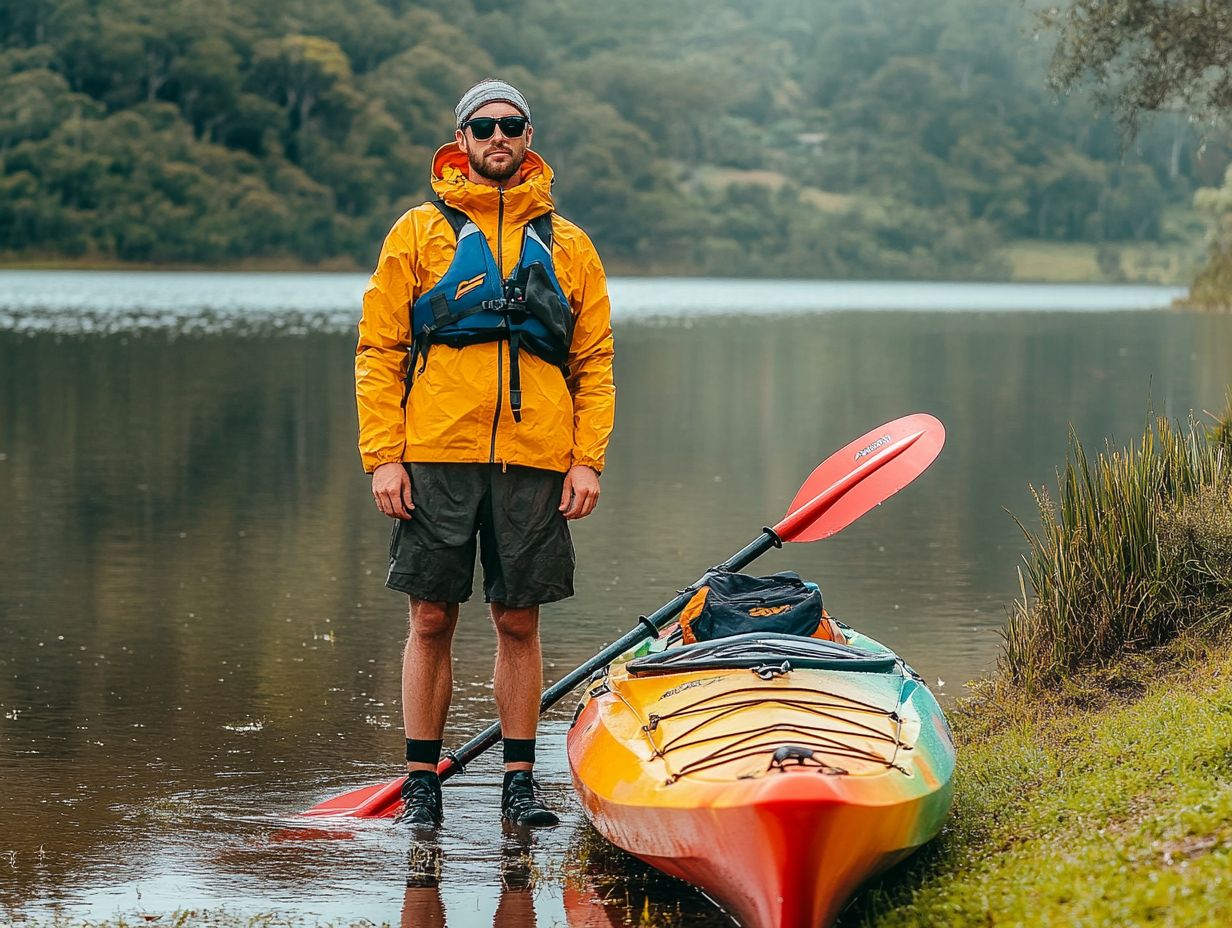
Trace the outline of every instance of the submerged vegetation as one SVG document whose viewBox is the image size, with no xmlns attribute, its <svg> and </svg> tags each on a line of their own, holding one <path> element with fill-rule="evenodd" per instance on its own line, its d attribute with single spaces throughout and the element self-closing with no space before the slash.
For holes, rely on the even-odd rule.
<svg viewBox="0 0 1232 928">
<path fill-rule="evenodd" d="M 1041 522 L 1038 532 L 1024 528 L 1029 543 L 1022 598 L 1013 605 L 1007 625 L 1001 670 L 1008 683 L 1033 691 L 1053 683 L 1072 670 L 1099 665 L 1127 651 L 1159 646 L 1191 627 L 1226 624 L 1232 613 L 1232 450 L 1226 419 L 1209 432 L 1193 420 L 1183 426 L 1161 418 L 1147 427 L 1138 446 L 1107 448 L 1092 460 L 1074 434 L 1055 500 L 1044 490 L 1035 491 Z"/>
</svg>

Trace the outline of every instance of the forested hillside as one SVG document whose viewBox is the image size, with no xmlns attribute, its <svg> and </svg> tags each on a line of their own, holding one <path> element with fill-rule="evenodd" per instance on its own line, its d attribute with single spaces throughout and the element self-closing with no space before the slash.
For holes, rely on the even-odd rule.
<svg viewBox="0 0 1232 928">
<path fill-rule="evenodd" d="M 1224 146 L 1200 141 L 1182 118 L 1160 118 L 1124 153 L 1116 131 L 1085 100 L 1054 100 L 1044 85 L 1049 41 L 1034 39 L 1024 7 L 1004 0 L 675 0 L 629 0 L 614 4 L 532 0 L 514 7 L 488 0 L 8 0 L 0 6 L 0 251 L 8 257 L 226 264 L 260 259 L 372 265 L 383 234 L 402 211 L 426 195 L 430 152 L 453 136 L 452 107 L 466 86 L 485 75 L 500 75 L 524 88 L 534 109 L 537 147 L 556 168 L 558 207 L 589 230 L 607 261 L 620 270 L 793 276 L 1002 277 L 1009 272 L 1000 245 L 1023 238 L 1055 242 L 1160 242 L 1177 235 L 1195 187 L 1218 185 L 1228 160 Z"/>
</svg>

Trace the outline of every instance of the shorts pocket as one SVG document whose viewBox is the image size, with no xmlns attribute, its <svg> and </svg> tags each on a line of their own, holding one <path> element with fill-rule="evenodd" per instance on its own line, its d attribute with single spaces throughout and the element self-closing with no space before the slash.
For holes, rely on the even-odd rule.
<svg viewBox="0 0 1232 928">
<path fill-rule="evenodd" d="M 389 546 L 389 558 L 392 563 L 396 559 L 401 538 L 402 531 L 404 524 L 403 520 L 395 518 L 393 527 L 391 531 Z"/>
</svg>

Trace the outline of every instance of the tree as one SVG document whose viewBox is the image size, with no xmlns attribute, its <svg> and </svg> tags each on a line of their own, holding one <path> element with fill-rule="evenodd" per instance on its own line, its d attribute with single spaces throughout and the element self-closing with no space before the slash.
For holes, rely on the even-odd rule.
<svg viewBox="0 0 1232 928">
<path fill-rule="evenodd" d="M 293 157 L 297 157 L 311 121 L 318 113 L 327 111 L 347 122 L 351 109 L 359 99 L 351 84 L 352 74 L 349 59 L 336 42 L 316 36 L 290 35 L 278 38 L 263 40 L 256 45 L 250 83 L 285 108 L 293 143 L 288 146 Z"/>
<path fill-rule="evenodd" d="M 1227 311 L 1232 310 L 1232 166 L 1229 166 L 1222 187 L 1199 189 L 1195 195 L 1195 207 L 1208 223 L 1210 238 L 1210 250 L 1207 264 L 1200 270 L 1191 287 L 1187 303 L 1197 308 Z"/>
<path fill-rule="evenodd" d="M 1075 0 L 1068 7 L 1051 9 L 1041 14 L 1042 24 L 1060 33 L 1051 68 L 1051 80 L 1060 89 L 1067 92 L 1087 81 L 1094 81 L 1097 99 L 1110 108 L 1131 132 L 1136 131 L 1143 113 L 1179 108 L 1213 123 L 1232 114 L 1232 0 Z"/>
</svg>

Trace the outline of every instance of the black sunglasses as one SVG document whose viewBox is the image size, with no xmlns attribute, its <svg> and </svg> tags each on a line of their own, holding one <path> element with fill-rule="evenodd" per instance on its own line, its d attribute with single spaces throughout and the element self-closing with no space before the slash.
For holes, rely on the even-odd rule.
<svg viewBox="0 0 1232 928">
<path fill-rule="evenodd" d="M 523 135 L 529 121 L 526 116 L 519 116 L 489 117 L 478 117 L 465 121 L 462 126 L 463 130 L 469 128 L 475 140 L 487 140 L 493 136 L 495 129 L 499 124 L 502 134 L 507 138 L 517 138 Z"/>
</svg>

